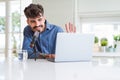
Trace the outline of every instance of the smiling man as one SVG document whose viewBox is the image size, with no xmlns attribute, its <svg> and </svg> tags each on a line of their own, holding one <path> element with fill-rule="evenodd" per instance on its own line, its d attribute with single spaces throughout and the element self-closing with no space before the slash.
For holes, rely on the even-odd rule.
<svg viewBox="0 0 120 80">
<path fill-rule="evenodd" d="M 43 5 L 37 4 L 31 4 L 25 8 L 24 11 L 25 15 L 27 19 L 27 24 L 28 24 L 24 29 L 24 37 L 22 49 L 25 50 L 29 51 L 28 52 L 28 58 L 35 58 L 35 54 L 33 52 L 33 48 L 30 47 L 31 42 L 34 34 L 37 30 L 39 33 L 38 37 L 35 43 L 37 49 L 36 56 L 38 58 L 42 57 L 41 56 L 40 52 L 41 53 L 44 53 L 45 55 L 45 57 L 54 57 L 55 51 L 56 39 L 57 33 L 62 32 L 63 32 L 63 29 L 59 26 L 52 24 L 49 23 L 46 19 L 44 15 L 44 10 L 42 6 Z M 74 26 L 70 23 L 69 23 L 65 25 L 67 33 L 68 32 L 75 32 L 76 30 Z"/>
</svg>

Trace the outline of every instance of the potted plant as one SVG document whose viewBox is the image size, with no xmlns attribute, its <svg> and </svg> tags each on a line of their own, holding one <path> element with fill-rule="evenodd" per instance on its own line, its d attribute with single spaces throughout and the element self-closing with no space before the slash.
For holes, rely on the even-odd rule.
<svg viewBox="0 0 120 80">
<path fill-rule="evenodd" d="M 101 38 L 101 46 L 107 46 L 108 45 L 108 41 L 107 38 Z"/>
<path fill-rule="evenodd" d="M 108 51 L 111 52 L 115 52 L 116 45 L 111 45 L 108 47 Z"/>
<path fill-rule="evenodd" d="M 95 44 L 99 42 L 99 38 L 96 36 L 95 35 L 94 42 Z"/>
<path fill-rule="evenodd" d="M 116 52 L 120 52 L 120 34 L 116 35 L 113 36 L 115 37 L 113 37 L 115 42 L 114 43 L 116 50 Z"/>
<path fill-rule="evenodd" d="M 101 51 L 105 52 L 106 50 L 106 46 L 108 45 L 108 41 L 107 38 L 101 38 L 100 42 L 101 46 Z"/>
<path fill-rule="evenodd" d="M 94 38 L 94 52 L 99 52 L 99 43 L 98 45 L 99 41 L 99 39 L 96 35 Z"/>
<path fill-rule="evenodd" d="M 114 35 L 114 40 L 117 41 L 115 42 L 120 41 L 120 34 L 116 35 Z"/>
</svg>

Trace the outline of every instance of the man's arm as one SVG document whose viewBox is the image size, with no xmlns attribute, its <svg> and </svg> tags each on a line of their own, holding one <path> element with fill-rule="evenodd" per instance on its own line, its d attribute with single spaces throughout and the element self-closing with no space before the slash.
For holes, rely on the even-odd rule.
<svg viewBox="0 0 120 80">
<path fill-rule="evenodd" d="M 23 50 L 27 50 L 28 52 L 28 58 L 31 58 L 29 59 L 34 58 L 35 58 L 35 54 L 33 52 L 33 48 L 30 47 L 30 44 L 32 40 L 33 34 L 26 28 L 25 27 L 23 34 L 24 37 L 23 42 L 22 48 Z M 39 56 L 39 52 L 37 50 L 36 56 L 38 57 Z"/>
<path fill-rule="evenodd" d="M 73 24 L 69 22 L 70 23 L 65 24 L 66 32 L 69 33 L 76 33 L 76 28 L 74 24 L 73 26 Z M 55 54 L 49 54 L 45 56 L 47 57 L 45 58 L 55 58 Z"/>
</svg>

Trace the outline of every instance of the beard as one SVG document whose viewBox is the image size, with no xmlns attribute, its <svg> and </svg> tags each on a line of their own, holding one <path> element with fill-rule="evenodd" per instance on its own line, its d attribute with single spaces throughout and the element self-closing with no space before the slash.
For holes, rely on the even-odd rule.
<svg viewBox="0 0 120 80">
<path fill-rule="evenodd" d="M 38 25 L 40 26 L 34 26 L 32 30 L 34 31 L 43 32 L 45 30 L 43 25 Z M 37 29 L 40 28 L 42 29 Z"/>
</svg>

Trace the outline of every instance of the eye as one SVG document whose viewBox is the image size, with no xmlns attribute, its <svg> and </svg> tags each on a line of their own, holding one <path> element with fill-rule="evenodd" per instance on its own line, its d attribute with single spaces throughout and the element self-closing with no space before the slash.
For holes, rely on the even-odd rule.
<svg viewBox="0 0 120 80">
<path fill-rule="evenodd" d="M 35 21 L 33 20 L 29 21 L 32 23 L 35 23 Z"/>
<path fill-rule="evenodd" d="M 39 20 L 38 18 L 38 21 L 42 21 L 41 17 Z"/>
</svg>

